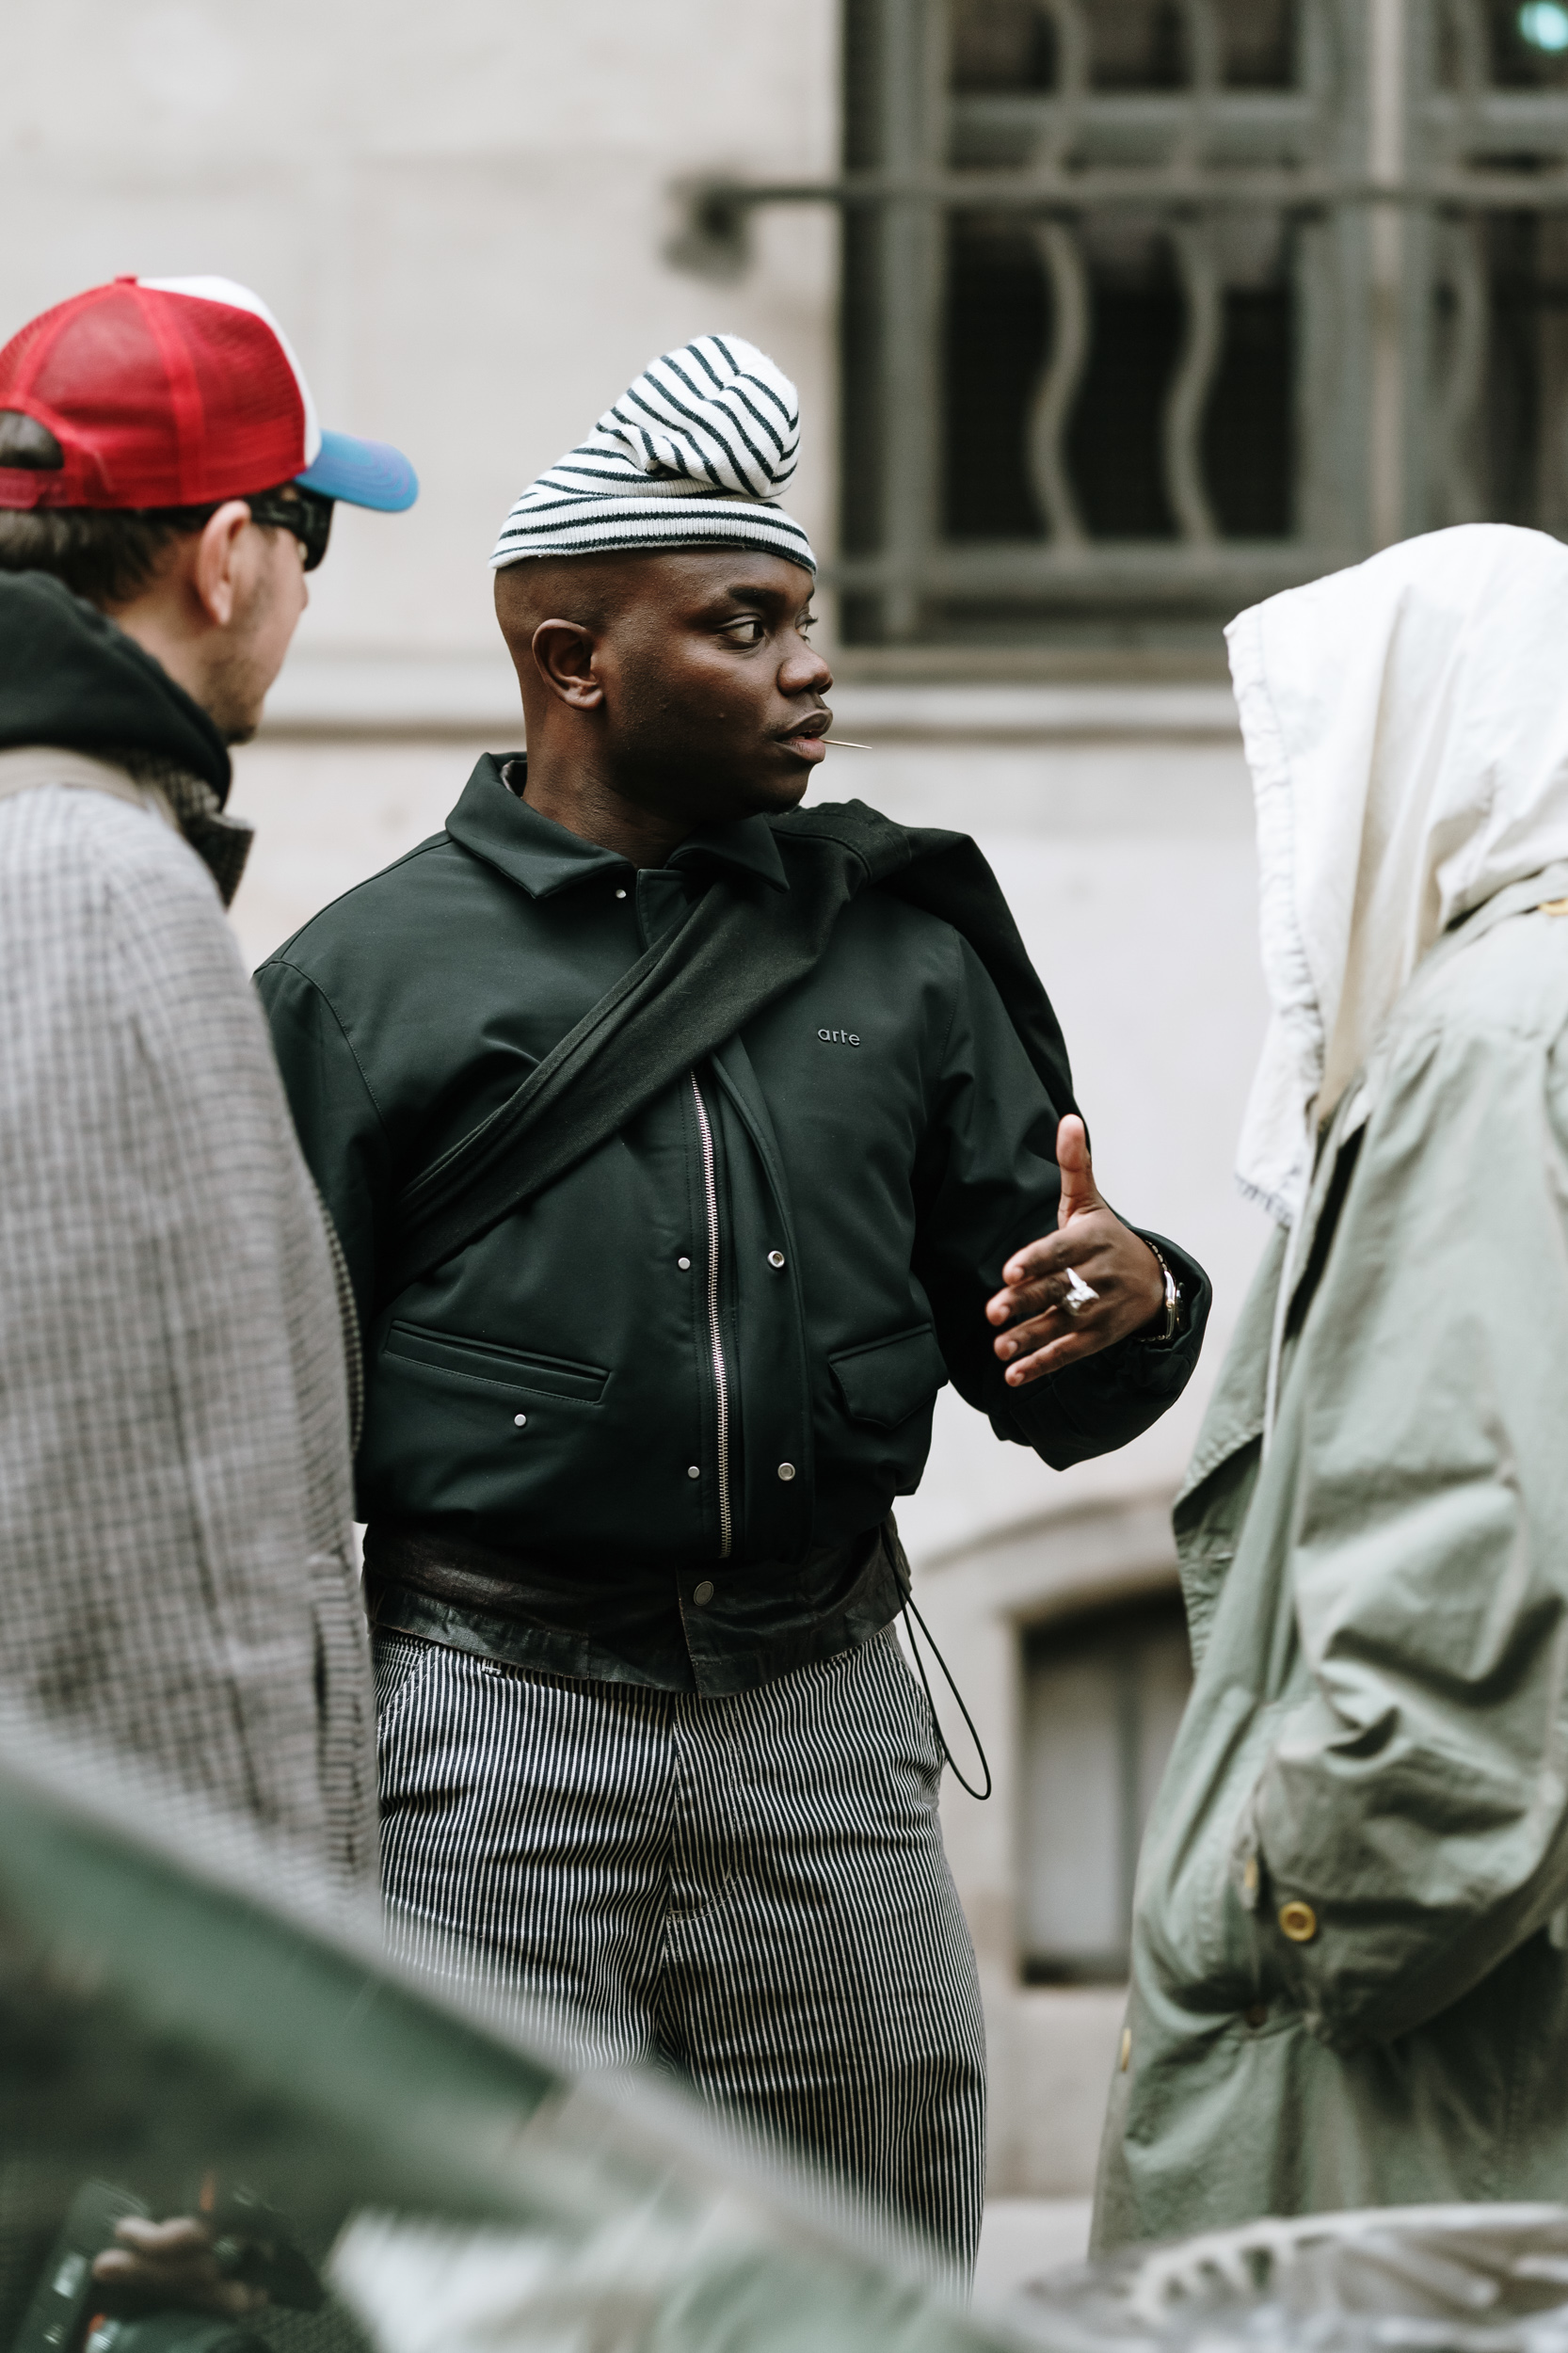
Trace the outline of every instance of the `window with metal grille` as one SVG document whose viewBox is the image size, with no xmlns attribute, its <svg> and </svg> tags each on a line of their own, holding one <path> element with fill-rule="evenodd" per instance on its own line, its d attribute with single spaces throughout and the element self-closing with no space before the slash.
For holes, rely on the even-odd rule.
<svg viewBox="0 0 1568 2353">
<path fill-rule="evenodd" d="M 1488 517 L 1568 532 L 1568 6 L 1539 0 L 845 0 L 845 168 L 833 188 L 758 191 L 761 200 L 829 200 L 843 207 L 841 633 L 860 645 L 1000 642 L 1196 648 L 1239 604 L 1426 527 Z"/>
<path fill-rule="evenodd" d="M 1034 1983 L 1119 1983 L 1128 1977 L 1133 1883 L 1144 1830 L 1192 1685 L 1186 1624 L 1179 1594 L 1171 1593 L 1032 1630 L 1025 1639 L 1022 1726 L 1020 1920 L 1023 1976 Z"/>
</svg>

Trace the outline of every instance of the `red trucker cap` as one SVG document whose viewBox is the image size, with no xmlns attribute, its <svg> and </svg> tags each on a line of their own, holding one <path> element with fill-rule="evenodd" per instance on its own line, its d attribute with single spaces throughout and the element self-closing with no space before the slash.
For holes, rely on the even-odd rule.
<svg viewBox="0 0 1568 2353">
<path fill-rule="evenodd" d="M 48 429 L 61 446 L 64 466 L 46 469 L 0 465 L 0 509 L 71 507 L 126 509 L 193 505 L 255 493 L 294 480 L 326 497 L 387 511 L 402 511 L 417 497 L 418 481 L 407 458 L 386 444 L 321 430 L 304 374 L 280 326 L 259 296 L 221 278 L 120 279 L 71 298 L 31 320 L 0 351 L 0 410 L 20 410 Z"/>
</svg>

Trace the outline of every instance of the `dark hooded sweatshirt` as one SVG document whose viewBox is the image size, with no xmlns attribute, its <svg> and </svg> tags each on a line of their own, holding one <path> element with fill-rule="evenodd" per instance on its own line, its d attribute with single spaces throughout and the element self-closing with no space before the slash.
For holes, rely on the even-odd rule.
<svg viewBox="0 0 1568 2353">
<path fill-rule="evenodd" d="M 0 573 L 0 749 L 49 744 L 104 758 L 131 748 L 173 762 L 206 782 L 221 805 L 229 791 L 232 771 L 228 750 L 211 718 L 151 655 L 105 616 L 49 575 Z"/>
<path fill-rule="evenodd" d="M 229 750 L 213 720 L 159 663 L 108 618 L 49 574 L 0 574 L 0 750 L 40 745 L 67 748 L 122 766 L 139 782 L 160 790 L 183 836 L 212 871 L 226 904 L 238 887 L 252 840 L 250 825 L 223 813 L 232 776 Z"/>
</svg>

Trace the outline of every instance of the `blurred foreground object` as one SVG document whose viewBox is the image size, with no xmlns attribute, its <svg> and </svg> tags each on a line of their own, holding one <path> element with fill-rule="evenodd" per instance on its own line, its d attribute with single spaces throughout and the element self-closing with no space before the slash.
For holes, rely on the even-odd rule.
<svg viewBox="0 0 1568 2353">
<path fill-rule="evenodd" d="M 0 2102 L 4 2152 L 57 2169 L 63 2185 L 107 2174 L 155 2204 L 182 2197 L 194 2163 L 218 2165 L 313 2226 L 333 2229 L 358 2205 L 427 2218 L 419 2226 L 362 2220 L 343 2242 L 338 2281 L 394 2349 L 414 2342 L 431 2294 L 454 2313 L 503 2305 L 518 2318 L 489 2343 L 615 2346 L 895 2347 L 939 2353 L 1001 2343 L 923 2292 L 896 2251 L 882 2260 L 810 2217 L 810 2184 L 752 2170 L 669 2094 L 624 2077 L 577 2080 L 433 1997 L 342 1923 L 328 1887 L 316 1913 L 245 1825 L 215 1820 L 177 1856 L 136 1826 L 147 1792 L 104 1780 L 10 1716 L 0 1729 Z M 462 2342 L 443 2318 L 428 2338 Z"/>
<path fill-rule="evenodd" d="M 1058 2273 L 1023 2290 L 1006 2315 L 1029 2337 L 1059 2353 L 1137 2345 L 1206 2347 L 1206 2353 L 1558 2353 L 1568 2342 L 1568 2207 L 1545 2205 L 1470 2205 L 1384 2209 L 1263 2221 L 1149 2249 L 1130 2249 L 1108 2263 Z"/>
<path fill-rule="evenodd" d="M 175 1856 L 132 1826 L 147 1792 L 95 1776 L 10 1717 L 0 1728 L 0 2111 L 8 2157 L 21 2145 L 76 2179 L 94 2169 L 181 2195 L 194 2151 L 266 2183 L 320 2226 L 370 2204 L 341 2236 L 331 2267 L 334 2285 L 389 2353 L 1089 2353 L 1089 2347 L 1204 2345 L 1331 2353 L 1441 2346 L 1458 2353 L 1558 2353 L 1568 2345 L 1568 2210 L 1551 2207 L 1417 2210 L 1272 2222 L 1062 2273 L 1029 2289 L 1000 2317 L 974 2321 L 925 2293 L 907 2272 L 808 2216 L 808 2183 L 749 2169 L 668 2094 L 623 2077 L 577 2080 L 429 1995 L 362 1941 L 276 1890 L 277 1867 L 249 1830 L 212 1820 L 197 1858 Z M 190 2341 L 225 2324 L 163 2313 L 120 2326 L 114 2353 Z"/>
<path fill-rule="evenodd" d="M 1048 2353 L 1560 2353 L 1568 2344 L 1568 2208 L 1553 2205 L 1393 2208 L 1264 2222 L 1051 2273 L 1030 2284 L 988 2321 L 988 2341 Z M 596 2352 L 710 2342 L 712 2287 L 700 2279 L 683 2291 L 671 2275 L 670 2250 L 630 2217 L 618 2218 L 569 2251 L 490 2233 L 360 2219 L 341 2242 L 335 2267 L 340 2287 L 372 2326 L 382 2353 L 480 2353 L 490 2346 L 567 2347 L 592 2343 Z M 872 2315 L 865 2336 L 840 2281 L 830 2278 L 796 2316 L 824 2345 L 881 2343 Z M 766 2307 L 775 2283 L 763 2275 L 750 2298 L 728 2279 L 722 2314 L 735 2345 L 772 2345 Z"/>
</svg>

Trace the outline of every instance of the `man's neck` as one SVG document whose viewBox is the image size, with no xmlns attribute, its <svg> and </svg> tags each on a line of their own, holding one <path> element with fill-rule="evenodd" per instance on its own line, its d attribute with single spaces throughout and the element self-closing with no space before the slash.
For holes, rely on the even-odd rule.
<svg viewBox="0 0 1568 2353">
<path fill-rule="evenodd" d="M 209 680 L 204 634 L 194 630 L 162 582 L 127 604 L 105 609 L 107 617 L 147 652 L 185 693 L 206 709 Z"/>
<path fill-rule="evenodd" d="M 689 817 L 655 811 L 627 798 L 597 772 L 549 761 L 528 761 L 523 797 L 529 806 L 568 831 L 623 858 L 635 868 L 664 866 L 669 855 L 693 830 Z"/>
</svg>

